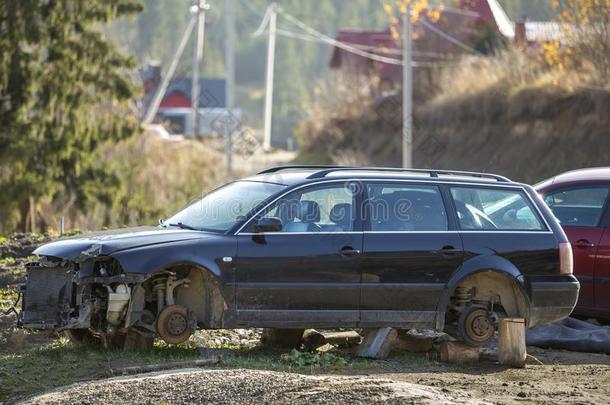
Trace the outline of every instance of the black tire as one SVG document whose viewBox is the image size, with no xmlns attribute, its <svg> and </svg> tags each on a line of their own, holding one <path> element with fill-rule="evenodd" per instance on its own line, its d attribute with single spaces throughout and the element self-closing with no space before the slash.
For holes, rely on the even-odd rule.
<svg viewBox="0 0 610 405">
<path fill-rule="evenodd" d="M 261 341 L 264 346 L 277 348 L 290 349 L 299 347 L 304 333 L 304 329 L 291 329 L 269 328 L 264 328 Z"/>
<path fill-rule="evenodd" d="M 458 320 L 458 330 L 460 337 L 464 342 L 473 346 L 482 346 L 489 342 L 493 338 L 495 331 L 495 326 L 486 307 L 478 306 L 467 306 L 462 312 Z"/>
</svg>

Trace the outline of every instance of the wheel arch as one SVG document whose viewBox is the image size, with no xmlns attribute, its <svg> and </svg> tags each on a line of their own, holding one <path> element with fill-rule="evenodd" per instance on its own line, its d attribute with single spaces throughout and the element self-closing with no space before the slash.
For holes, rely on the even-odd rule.
<svg viewBox="0 0 610 405">
<path fill-rule="evenodd" d="M 219 328 L 223 326 L 224 313 L 229 309 L 228 301 L 223 290 L 221 280 L 217 273 L 202 264 L 190 261 L 174 261 L 155 268 L 154 271 L 149 272 L 142 283 L 144 285 L 165 272 L 175 272 L 191 280 L 188 286 L 180 285 L 175 290 L 175 303 L 186 306 L 194 314 L 198 324 L 205 328 Z"/>
<path fill-rule="evenodd" d="M 515 265 L 508 260 L 502 257 L 494 255 L 482 255 L 466 261 L 452 276 L 446 285 L 438 304 L 437 313 L 436 326 L 437 330 L 444 330 L 445 316 L 452 297 L 457 287 L 471 280 L 483 278 L 502 280 L 506 282 L 513 283 L 514 289 L 514 301 L 522 300 L 520 311 L 524 317 L 528 318 L 531 299 L 530 290 L 523 275 Z"/>
</svg>

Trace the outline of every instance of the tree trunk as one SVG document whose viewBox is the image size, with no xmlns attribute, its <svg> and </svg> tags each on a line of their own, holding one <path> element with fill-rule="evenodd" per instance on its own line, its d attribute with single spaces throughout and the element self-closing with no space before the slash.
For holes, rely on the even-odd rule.
<svg viewBox="0 0 610 405">
<path fill-rule="evenodd" d="M 30 230 L 33 234 L 37 231 L 36 216 L 36 205 L 33 197 L 31 195 L 29 198 L 29 216 Z"/>
<path fill-rule="evenodd" d="M 26 232 L 28 231 L 29 221 L 29 210 L 30 212 L 29 204 L 29 200 L 22 200 L 19 204 L 19 228 L 22 232 Z"/>
</svg>

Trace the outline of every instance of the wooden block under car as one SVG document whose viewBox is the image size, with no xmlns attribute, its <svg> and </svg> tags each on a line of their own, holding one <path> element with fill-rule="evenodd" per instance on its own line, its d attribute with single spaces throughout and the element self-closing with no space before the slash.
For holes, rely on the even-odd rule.
<svg viewBox="0 0 610 405">
<path fill-rule="evenodd" d="M 525 320 L 522 318 L 505 318 L 500 320 L 498 331 L 498 359 L 500 364 L 507 365 L 513 367 L 524 368 L 527 356 L 525 333 Z"/>
<path fill-rule="evenodd" d="M 477 362 L 479 361 L 480 349 L 478 346 L 472 346 L 462 342 L 450 341 L 443 341 L 440 346 L 440 357 L 443 362 L 464 363 Z"/>
<path fill-rule="evenodd" d="M 419 353 L 427 352 L 432 350 L 434 341 L 434 337 L 429 336 L 415 335 L 408 333 L 401 333 L 399 332 L 394 346 L 395 350 L 404 351 Z"/>
</svg>

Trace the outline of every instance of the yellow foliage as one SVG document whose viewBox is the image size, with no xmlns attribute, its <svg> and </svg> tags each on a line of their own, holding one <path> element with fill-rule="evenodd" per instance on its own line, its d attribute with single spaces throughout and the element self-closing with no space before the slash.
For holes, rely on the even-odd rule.
<svg viewBox="0 0 610 405">
<path fill-rule="evenodd" d="M 547 63 L 552 66 L 559 66 L 562 68 L 564 67 L 561 46 L 559 41 L 548 41 L 543 44 L 544 58 Z"/>
<path fill-rule="evenodd" d="M 394 4 L 392 4 L 391 0 L 384 0 L 383 5 L 384 10 L 388 16 L 391 25 L 398 25 L 399 20 L 394 13 L 396 9 L 399 15 L 404 15 L 409 7 L 411 10 L 411 19 L 413 23 L 420 19 L 422 15 L 425 15 L 433 21 L 437 21 L 439 19 L 443 9 L 442 5 L 432 8 L 429 7 L 429 0 L 394 0 Z M 393 31 L 392 33 L 393 37 L 395 36 Z M 400 36 L 396 36 L 397 39 Z"/>
<path fill-rule="evenodd" d="M 607 41 L 610 37 L 610 0 L 553 0 L 552 5 L 559 11 L 558 20 L 562 27 L 563 36 L 561 41 L 555 41 L 544 44 L 544 59 L 549 65 L 559 67 L 563 69 L 567 66 L 580 66 L 591 71 L 599 84 L 607 85 L 610 73 L 610 54 Z"/>
</svg>

